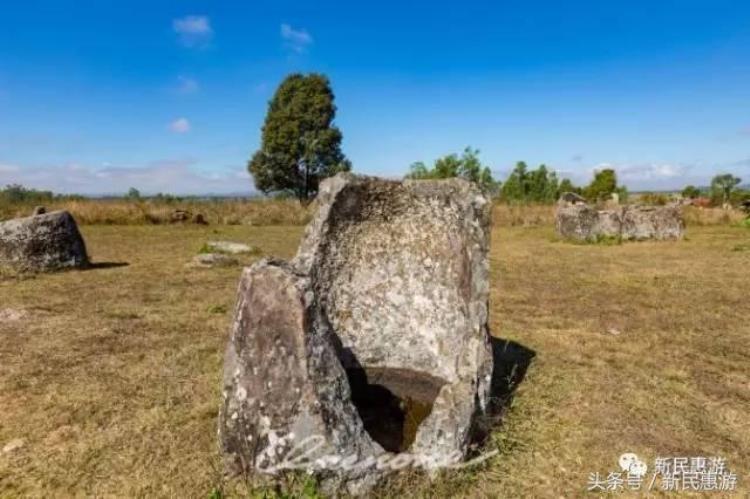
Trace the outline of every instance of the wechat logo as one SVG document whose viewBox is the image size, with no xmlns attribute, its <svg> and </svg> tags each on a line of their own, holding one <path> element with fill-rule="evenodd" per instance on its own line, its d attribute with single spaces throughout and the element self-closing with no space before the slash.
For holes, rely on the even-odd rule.
<svg viewBox="0 0 750 499">
<path fill-rule="evenodd" d="M 633 476 L 642 477 L 646 475 L 648 467 L 645 462 L 640 460 L 636 454 L 632 453 L 623 453 L 620 457 L 618 462 L 623 472 L 626 472 Z"/>
</svg>

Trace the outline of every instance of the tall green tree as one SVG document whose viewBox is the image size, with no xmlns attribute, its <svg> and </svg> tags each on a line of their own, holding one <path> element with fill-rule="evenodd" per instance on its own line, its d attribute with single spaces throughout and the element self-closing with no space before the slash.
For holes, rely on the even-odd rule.
<svg viewBox="0 0 750 499">
<path fill-rule="evenodd" d="M 134 187 L 130 187 L 125 197 L 125 198 L 131 200 L 136 201 L 141 199 L 141 195 L 139 190 Z"/>
<path fill-rule="evenodd" d="M 615 170 L 611 169 L 604 169 L 595 172 L 593 180 L 585 189 L 585 196 L 591 201 L 596 201 L 605 198 L 618 191 L 617 178 Z"/>
<path fill-rule="evenodd" d="M 547 169 L 546 165 L 542 164 L 536 170 L 532 170 L 528 175 L 528 179 L 527 200 L 540 203 L 545 203 L 552 202 L 556 199 L 559 186 L 559 182 L 555 172 Z"/>
<path fill-rule="evenodd" d="M 722 204 L 728 203 L 732 193 L 736 186 L 740 184 L 741 179 L 730 174 L 721 174 L 714 177 L 711 182 L 711 186 L 712 198 L 718 200 L 720 199 Z"/>
<path fill-rule="evenodd" d="M 502 198 L 509 202 L 523 202 L 550 203 L 555 201 L 559 195 L 560 184 L 557 173 L 549 169 L 543 164 L 536 169 L 529 169 L 525 162 L 521 161 L 516 164 L 514 169 L 504 183 L 502 190 Z"/>
<path fill-rule="evenodd" d="M 252 157 L 248 164 L 248 168 L 254 179 L 256 188 L 265 193 L 274 192 L 294 195 L 305 204 L 317 194 L 319 183 L 323 178 L 351 169 L 351 165 L 341 150 L 342 133 L 333 123 L 336 111 L 333 92 L 328 79 L 324 75 L 312 73 L 307 75 L 299 74 L 289 75 L 279 86 L 270 102 L 262 131 L 261 147 Z"/>
<path fill-rule="evenodd" d="M 504 183 L 501 190 L 502 198 L 508 201 L 527 201 L 528 187 L 529 182 L 528 177 L 528 168 L 525 162 L 519 160 L 514 169 Z"/>
</svg>

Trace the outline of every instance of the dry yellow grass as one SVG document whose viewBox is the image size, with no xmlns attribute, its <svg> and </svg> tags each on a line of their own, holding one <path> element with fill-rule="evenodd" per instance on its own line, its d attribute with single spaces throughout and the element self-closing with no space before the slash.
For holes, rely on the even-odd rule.
<svg viewBox="0 0 750 499">
<path fill-rule="evenodd" d="M 502 453 L 479 468 L 444 475 L 432 482 L 421 476 L 398 479 L 379 491 L 381 496 L 450 497 L 583 497 L 589 473 L 615 471 L 618 455 L 630 450 L 652 462 L 656 456 L 722 456 L 739 476 L 740 495 L 748 496 L 750 472 L 750 304 L 747 299 L 750 258 L 750 230 L 737 227 L 689 227 L 687 241 L 610 246 L 565 244 L 556 240 L 549 225 L 525 227 L 523 223 L 493 229 L 491 321 L 493 335 L 517 342 L 536 354 L 489 446 Z M 218 465 L 216 426 L 222 358 L 240 269 L 189 269 L 184 266 L 207 239 L 232 239 L 260 246 L 266 254 L 288 258 L 294 253 L 302 228 L 285 226 L 84 226 L 82 230 L 94 262 L 124 262 L 129 264 L 0 282 L 0 308 L 26 312 L 26 317 L 0 322 L 0 446 L 19 437 L 25 441 L 22 448 L 0 455 L 0 496 L 94 496 L 207 497 L 212 490 L 224 487 Z"/>
<path fill-rule="evenodd" d="M 511 205 L 499 203 L 494 205 L 493 219 L 498 226 L 534 226 L 553 225 L 555 218 L 555 205 Z M 721 208 L 704 208 L 689 206 L 685 206 L 682 211 L 687 226 L 737 225 L 747 218 L 747 214 L 738 209 L 725 210 Z"/>
<path fill-rule="evenodd" d="M 721 208 L 705 208 L 689 206 L 683 209 L 683 214 L 687 225 L 691 226 L 700 225 L 735 225 L 741 223 L 748 215 L 738 209 L 725 210 Z"/>
<path fill-rule="evenodd" d="M 229 225 L 304 225 L 310 220 L 313 207 L 302 206 L 295 200 L 261 199 L 239 199 L 235 200 L 221 199 L 210 200 L 190 199 L 168 202 L 151 199 L 136 201 L 131 201 L 120 199 L 105 200 L 101 199 L 84 199 L 69 201 L 55 201 L 46 205 L 48 211 L 63 209 L 68 211 L 75 217 L 79 224 L 132 225 L 148 224 L 153 225 L 170 223 L 170 216 L 176 210 L 185 210 L 194 214 L 201 213 L 210 224 Z M 31 215 L 34 206 L 24 203 L 16 205 L 0 205 L 0 220 Z"/>
<path fill-rule="evenodd" d="M 170 223 L 170 215 L 176 210 L 185 210 L 194 214 L 201 213 L 211 225 L 252 225 L 256 226 L 279 225 L 304 225 L 310 220 L 315 208 L 315 203 L 303 207 L 297 200 L 263 199 L 217 199 L 211 200 L 187 198 L 181 201 L 168 202 L 155 199 L 132 201 L 121 199 L 92 199 L 56 201 L 46 204 L 48 210 L 64 209 L 70 212 L 81 225 L 157 225 Z M 555 224 L 555 205 L 523 204 L 519 205 L 496 203 L 493 210 L 493 218 L 496 224 L 502 226 L 538 226 Z M 734 225 L 739 223 L 747 216 L 739 210 L 725 210 L 718 208 L 685 207 L 683 211 L 687 225 Z M 0 221 L 16 217 L 29 216 L 35 205 L 26 203 L 16 204 L 0 204 Z"/>
</svg>

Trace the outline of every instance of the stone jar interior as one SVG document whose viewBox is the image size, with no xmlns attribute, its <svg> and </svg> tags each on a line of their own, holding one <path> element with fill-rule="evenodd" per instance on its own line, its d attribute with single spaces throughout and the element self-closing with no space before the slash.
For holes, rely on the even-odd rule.
<svg viewBox="0 0 750 499">
<path fill-rule="evenodd" d="M 338 191 L 327 215 L 326 237 L 315 236 L 318 257 L 312 283 L 325 318 L 340 344 L 338 354 L 351 386 L 352 400 L 370 436 L 388 452 L 408 451 L 415 440 L 421 424 L 431 415 L 434 404 L 444 386 L 462 381 L 467 370 L 475 374 L 480 365 L 484 336 L 482 317 L 476 306 L 487 300 L 481 284 L 487 270 L 482 228 L 466 222 L 476 221 L 461 203 L 466 197 L 457 196 L 458 188 L 436 182 L 415 182 L 372 181 L 348 183 Z M 304 261 L 308 245 L 304 240 L 297 260 Z M 476 345 L 468 341 L 473 334 Z"/>
<path fill-rule="evenodd" d="M 487 410 L 493 362 L 488 327 L 489 265 L 489 200 L 471 183 L 458 179 L 439 181 L 394 181 L 341 173 L 321 183 L 315 218 L 308 224 L 295 258 L 289 263 L 267 258 L 244 270 L 224 365 L 223 399 L 219 420 L 219 435 L 228 469 L 237 471 L 266 470 L 283 461 L 286 453 L 313 437 L 321 439 L 316 463 L 332 455 L 368 462 L 387 453 L 407 453 L 428 463 L 429 470 L 458 463 L 467 453 L 476 419 Z M 384 472 L 371 466 L 363 468 L 322 467 L 320 476 L 332 482 L 346 483 L 348 491 L 368 489 Z"/>
</svg>

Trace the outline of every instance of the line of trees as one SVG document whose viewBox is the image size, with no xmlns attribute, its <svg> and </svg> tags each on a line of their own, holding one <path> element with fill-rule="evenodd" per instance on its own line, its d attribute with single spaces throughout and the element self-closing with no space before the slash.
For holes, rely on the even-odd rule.
<svg viewBox="0 0 750 499">
<path fill-rule="evenodd" d="M 554 203 L 564 192 L 573 192 L 581 195 L 594 202 L 609 199 L 616 193 L 619 199 L 624 201 L 627 197 L 627 188 L 618 184 L 616 172 L 612 169 L 605 169 L 596 172 L 591 183 L 587 186 L 577 187 L 567 178 L 560 180 L 555 172 L 543 164 L 532 170 L 524 161 L 519 161 L 504 183 L 494 179 L 490 167 L 482 163 L 478 156 L 480 150 L 467 147 L 461 155 L 451 154 L 438 158 L 430 168 L 423 162 L 416 162 L 411 165 L 405 178 L 414 179 L 441 179 L 459 177 L 475 182 L 487 193 L 503 201 L 510 203 Z"/>
<path fill-rule="evenodd" d="M 83 198 L 82 196 L 73 194 L 56 194 L 51 191 L 34 189 L 25 187 L 19 184 L 9 184 L 0 190 L 0 204 L 36 204 L 40 205 L 57 200 L 79 200 Z"/>
<path fill-rule="evenodd" d="M 705 198 L 712 206 L 740 206 L 747 207 L 750 203 L 750 185 L 743 188 L 739 187 L 743 179 L 728 173 L 724 173 L 714 176 L 709 186 L 701 188 L 691 185 L 686 186 L 681 193 L 684 198 L 692 199 Z"/>
<path fill-rule="evenodd" d="M 267 194 L 272 193 L 278 196 L 295 196 L 303 203 L 309 202 L 317 193 L 320 181 L 339 172 L 351 170 L 351 164 L 341 149 L 342 133 L 334 123 L 336 112 L 333 92 L 328 78 L 321 74 L 313 73 L 305 75 L 296 73 L 290 75 L 281 83 L 270 101 L 262 130 L 261 145 L 248 162 L 248 169 L 258 190 Z M 405 178 L 418 179 L 436 179 L 460 177 L 476 183 L 486 192 L 507 203 L 554 203 L 564 192 L 574 192 L 593 202 L 609 199 L 615 195 L 622 201 L 627 200 L 628 190 L 619 184 L 615 170 L 606 168 L 596 172 L 588 185 L 576 186 L 567 178 L 560 179 L 555 171 L 543 164 L 532 170 L 524 161 L 518 162 L 506 180 L 501 182 L 493 177 L 491 168 L 480 161 L 478 149 L 467 147 L 462 153 L 446 155 L 435 160 L 431 166 L 419 161 L 410 166 Z M 715 176 L 709 189 L 701 189 L 688 185 L 682 192 L 684 197 L 710 196 L 713 205 L 741 204 L 743 200 L 750 199 L 750 192 L 737 189 L 740 179 L 729 174 Z M 127 197 L 133 199 L 141 198 L 138 191 L 132 190 Z"/>
<path fill-rule="evenodd" d="M 317 194 L 319 183 L 323 178 L 351 169 L 351 164 L 341 150 L 342 133 L 334 124 L 336 109 L 330 82 L 324 75 L 312 73 L 307 75 L 292 74 L 281 83 L 270 101 L 262 130 L 261 145 L 247 164 L 256 188 L 266 194 L 294 195 L 303 203 L 307 203 Z M 559 180 L 556 173 L 543 165 L 531 170 L 524 162 L 519 162 L 504 184 L 492 177 L 491 168 L 480 161 L 478 149 L 468 147 L 460 154 L 450 154 L 437 159 L 429 166 L 420 161 L 411 165 L 405 177 L 413 179 L 435 179 L 460 177 L 476 183 L 485 191 L 508 202 L 521 202 L 552 203 L 565 191 L 578 192 L 595 201 L 614 192 L 625 194 L 624 188 L 617 185 L 616 176 L 613 170 L 598 172 L 591 184 L 583 188 L 577 188 L 567 179 Z"/>
<path fill-rule="evenodd" d="M 410 179 L 444 179 L 458 177 L 477 183 L 487 193 L 496 194 L 500 186 L 499 182 L 494 179 L 489 166 L 483 165 L 478 156 L 480 151 L 467 146 L 461 155 L 451 154 L 436 159 L 431 169 L 422 161 L 412 163 L 406 177 Z"/>
<path fill-rule="evenodd" d="M 559 196 L 560 183 L 556 173 L 550 170 L 543 164 L 534 170 L 530 170 L 525 162 L 522 161 L 517 163 L 513 170 L 502 186 L 500 193 L 500 197 L 504 200 L 510 202 L 534 202 L 541 203 L 554 202 Z"/>
<path fill-rule="evenodd" d="M 291 74 L 281 83 L 270 101 L 262 130 L 261 146 L 247 163 L 258 191 L 284 196 L 296 196 L 304 205 L 316 196 L 320 181 L 339 172 L 351 170 L 351 164 L 341 149 L 342 133 L 334 123 L 336 108 L 330 82 L 323 74 Z M 437 159 L 429 167 L 422 161 L 411 164 L 406 179 L 438 179 L 460 177 L 476 183 L 487 193 L 507 203 L 554 203 L 564 192 L 574 192 L 593 202 L 609 199 L 615 194 L 623 202 L 627 197 L 627 189 L 619 184 L 615 170 L 606 168 L 596 172 L 591 182 L 585 186 L 575 186 L 569 178 L 559 179 L 555 171 L 543 164 L 532 170 L 524 161 L 518 162 L 506 180 L 501 182 L 493 177 L 491 168 L 479 159 L 479 150 L 467 146 L 461 154 L 450 154 Z M 702 189 L 689 185 L 681 192 L 684 198 L 708 197 L 714 206 L 747 206 L 750 201 L 750 189 L 739 189 L 741 179 L 730 174 L 720 174 L 713 178 L 710 187 Z M 76 196 L 60 196 L 48 191 L 39 191 L 14 184 L 0 190 L 0 202 L 8 204 L 21 203 L 41 204 L 60 198 L 71 199 Z M 137 202 L 142 199 L 140 192 L 132 187 L 125 198 Z M 160 194 L 153 199 L 168 202 L 178 198 Z"/>
<path fill-rule="evenodd" d="M 320 181 L 341 171 L 349 171 L 352 165 L 341 150 L 342 133 L 334 124 L 335 113 L 334 96 L 329 80 L 321 74 L 312 73 L 307 75 L 292 74 L 281 83 L 270 101 L 262 130 L 261 145 L 247 164 L 256 188 L 265 194 L 294 195 L 303 203 L 309 202 L 317 193 Z M 480 161 L 478 149 L 468 147 L 460 154 L 450 154 L 437 159 L 429 167 L 422 161 L 411 164 L 406 177 L 414 179 L 435 179 L 460 177 L 476 183 L 486 192 L 509 202 L 554 202 L 564 191 L 583 192 L 594 199 L 622 189 L 616 185 L 614 171 L 606 170 L 596 176 L 592 184 L 584 189 L 577 188 L 567 179 L 560 181 L 555 172 L 542 165 L 532 170 L 520 161 L 504 184 L 492 177 L 491 168 Z"/>
<path fill-rule="evenodd" d="M 596 172 L 590 184 L 586 186 L 575 186 L 570 179 L 565 178 L 560 180 L 555 172 L 543 164 L 535 169 L 529 169 L 526 163 L 522 161 L 517 163 L 515 167 L 500 189 L 500 200 L 511 203 L 553 203 L 565 192 L 572 192 L 580 195 L 593 202 L 610 199 L 615 193 L 620 201 L 626 201 L 628 193 L 626 188 L 618 184 L 616 172 L 612 169 L 604 169 Z"/>
<path fill-rule="evenodd" d="M 43 191 L 27 188 L 19 184 L 11 184 L 0 190 L 0 201 L 10 204 L 25 203 L 35 203 L 39 204 L 51 201 L 56 197 L 51 191 Z"/>
</svg>

